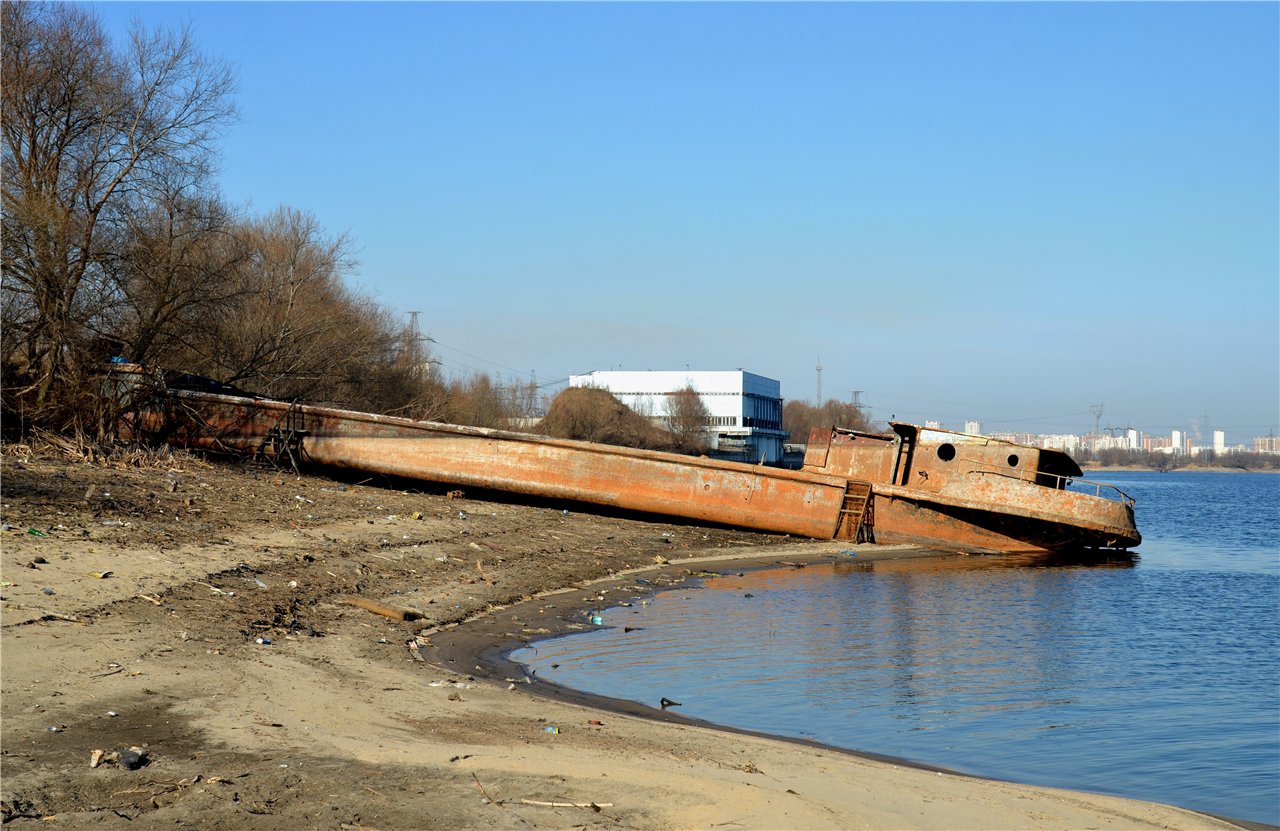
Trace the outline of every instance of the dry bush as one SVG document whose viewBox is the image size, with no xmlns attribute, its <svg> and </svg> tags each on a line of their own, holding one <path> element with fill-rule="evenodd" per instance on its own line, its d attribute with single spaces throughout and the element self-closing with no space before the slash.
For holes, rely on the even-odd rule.
<svg viewBox="0 0 1280 831">
<path fill-rule="evenodd" d="M 632 411 L 606 390 L 586 387 L 571 387 L 564 390 L 553 399 L 538 427 L 538 432 L 552 437 L 572 439 L 644 449 L 671 450 L 676 443 L 670 434 L 656 427 L 646 418 Z"/>
<path fill-rule="evenodd" d="M 469 378 L 452 382 L 448 387 L 444 414 L 447 420 L 453 423 L 480 427 L 505 429 L 509 427 L 511 418 L 516 416 L 504 391 L 488 375 L 477 373 Z"/>
<path fill-rule="evenodd" d="M 872 426 L 860 409 L 855 405 L 831 399 L 819 407 L 804 401 L 787 401 L 783 409 L 783 421 L 782 428 L 790 433 L 793 441 L 806 441 L 813 427 L 829 428 L 833 426 L 867 432 L 872 432 Z"/>
<path fill-rule="evenodd" d="M 212 469 L 212 465 L 204 459 L 185 450 L 176 450 L 168 446 L 146 447 L 130 444 L 105 445 L 78 434 L 62 435 L 39 429 L 33 429 L 29 441 L 21 443 L 7 442 L 0 446 L 2 454 L 26 461 L 39 457 L 61 458 L 78 463 L 120 470 L 133 469 L 173 472 L 182 472 L 188 469 Z"/>
</svg>

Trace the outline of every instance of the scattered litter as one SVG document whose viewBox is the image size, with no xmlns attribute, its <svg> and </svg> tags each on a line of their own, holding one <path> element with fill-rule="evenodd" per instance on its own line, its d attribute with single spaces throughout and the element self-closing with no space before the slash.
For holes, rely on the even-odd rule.
<svg viewBox="0 0 1280 831">
<path fill-rule="evenodd" d="M 314 504 L 314 500 L 304 497 L 300 495 L 296 495 L 294 499 L 302 503 L 310 504 Z"/>
<path fill-rule="evenodd" d="M 660 700 L 660 704 L 661 708 L 665 710 L 669 707 L 676 706 L 682 706 L 680 702 L 674 701 L 663 696 Z"/>
<path fill-rule="evenodd" d="M 52 588 L 48 587 L 43 587 L 41 591 L 44 594 L 48 596 L 52 596 L 56 594 L 56 593 Z"/>
<path fill-rule="evenodd" d="M 254 640 L 256 644 L 263 645 L 268 645 L 272 644 L 272 640 L 269 638 L 260 637 Z"/>
<path fill-rule="evenodd" d="M 410 515 L 411 519 L 416 520 L 423 520 L 423 514 L 419 511 L 415 511 Z"/>
<path fill-rule="evenodd" d="M 268 589 L 268 585 L 260 579 L 254 578 L 254 583 L 261 589 Z"/>
<path fill-rule="evenodd" d="M 394 620 L 413 621 L 421 619 L 423 615 L 416 610 L 383 604 L 363 597 L 350 596 L 343 598 L 340 602 L 346 605 L 354 606 L 365 610 Z"/>
<path fill-rule="evenodd" d="M 590 719 L 588 722 L 589 725 L 594 726 L 603 726 L 603 722 L 599 720 L 595 719 Z"/>
<path fill-rule="evenodd" d="M 93 768 L 97 768 L 102 762 L 106 752 L 100 749 L 96 749 L 91 752 L 89 767 Z"/>
<path fill-rule="evenodd" d="M 601 615 L 597 614 L 591 616 L 591 622 L 595 625 L 603 625 L 603 619 Z"/>
<path fill-rule="evenodd" d="M 37 537 L 44 537 L 49 536 L 44 532 L 35 528 L 28 528 L 26 534 Z"/>
<path fill-rule="evenodd" d="M 569 808 L 567 807 L 590 809 L 597 812 L 606 807 L 613 807 L 614 804 L 610 802 L 573 802 L 543 801 L 520 798 L 521 804 L 549 807 Z"/>
<path fill-rule="evenodd" d="M 290 580 L 288 584 L 289 589 L 290 588 L 297 588 L 299 583 L 295 580 Z"/>
<path fill-rule="evenodd" d="M 118 765 L 127 770 L 135 770 L 148 764 L 150 760 L 148 753 L 143 747 L 133 746 L 125 750 L 119 751 L 115 760 Z"/>
<path fill-rule="evenodd" d="M 670 562 L 668 558 L 662 555 L 656 555 L 653 559 L 654 562 L 659 565 L 664 565 Z"/>
<path fill-rule="evenodd" d="M 852 550 L 842 550 L 838 553 L 845 556 L 853 557 L 857 557 L 857 552 Z"/>
<path fill-rule="evenodd" d="M 550 725 L 543 727 L 543 732 L 551 734 L 558 734 L 561 732 L 559 726 Z"/>
<path fill-rule="evenodd" d="M 562 515 L 566 517 L 570 515 L 570 512 L 566 509 L 562 511 Z"/>
<path fill-rule="evenodd" d="M 458 513 L 458 518 L 466 520 L 467 516 L 467 515 L 466 511 L 460 510 Z"/>
<path fill-rule="evenodd" d="M 88 575 L 98 579 L 106 579 L 112 576 L 113 572 L 109 570 L 105 571 L 99 572 L 87 572 Z"/>
<path fill-rule="evenodd" d="M 0 531 L 7 532 L 19 532 L 22 530 L 17 527 L 7 523 L 0 523 Z"/>
<path fill-rule="evenodd" d="M 65 725 L 55 725 L 47 727 L 47 731 L 51 733 L 62 733 L 65 729 Z"/>
<path fill-rule="evenodd" d="M 116 711 L 110 710 L 108 711 L 107 712 L 107 716 L 113 718 L 118 716 L 119 715 Z"/>
</svg>

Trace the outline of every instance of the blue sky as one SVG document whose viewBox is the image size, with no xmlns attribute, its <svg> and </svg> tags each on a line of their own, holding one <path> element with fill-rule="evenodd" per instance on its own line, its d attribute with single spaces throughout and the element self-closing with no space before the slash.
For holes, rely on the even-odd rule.
<svg viewBox="0 0 1280 831">
<path fill-rule="evenodd" d="M 1105 403 L 1102 423 L 1160 432 L 1199 424 L 1243 443 L 1280 425 L 1280 3 L 94 3 L 110 32 L 122 34 L 133 16 L 150 25 L 189 25 L 203 49 L 237 67 L 241 118 L 224 136 L 221 186 L 231 202 L 260 213 L 282 204 L 311 211 L 331 233 L 350 233 L 360 265 L 351 279 L 398 313 L 415 309 L 447 373 L 482 371 L 549 384 L 592 369 L 742 368 L 780 380 L 787 399 L 814 399 L 819 359 L 824 399 L 860 391 L 876 419 L 983 421 L 985 430 L 1084 431 L 1094 424 L 1089 405 Z"/>
</svg>

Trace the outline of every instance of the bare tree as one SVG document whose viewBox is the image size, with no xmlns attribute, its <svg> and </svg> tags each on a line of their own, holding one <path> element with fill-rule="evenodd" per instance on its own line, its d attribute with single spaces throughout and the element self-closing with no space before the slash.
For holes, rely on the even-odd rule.
<svg viewBox="0 0 1280 831">
<path fill-rule="evenodd" d="M 198 336 L 204 360 L 200 371 L 227 383 L 247 385 L 264 394 L 281 397 L 334 398 L 335 387 L 347 380 L 352 366 L 369 357 L 393 362 L 401 342 L 373 303 L 346 288 L 341 277 L 352 267 L 346 237 L 326 237 L 314 215 L 283 207 L 262 218 L 243 224 L 237 232 L 245 253 L 234 274 L 220 313 L 203 318 Z"/>
<path fill-rule="evenodd" d="M 125 227 L 126 235 L 119 247 L 119 254 L 104 262 L 119 300 L 108 305 L 95 328 L 123 343 L 122 354 L 139 364 L 193 367 L 200 359 L 201 345 L 192 338 L 209 312 L 229 306 L 236 297 L 237 285 L 227 277 L 243 266 L 248 254 L 233 217 L 216 197 L 189 196 L 181 192 L 164 194 L 164 200 L 147 209 L 134 212 Z"/>
<path fill-rule="evenodd" d="M 236 114 L 229 97 L 235 80 L 226 65 L 204 58 L 186 32 L 146 31 L 135 25 L 126 48 L 114 50 L 97 19 L 77 5 L 5 1 L 0 8 L 4 26 L 2 131 L 3 135 L 3 341 L 0 352 L 5 371 L 6 405 L 58 427 L 75 427 L 82 419 L 79 403 L 97 355 L 93 323 L 103 317 L 106 304 L 118 297 L 104 264 L 111 247 L 124 239 L 131 212 L 142 204 L 162 171 L 184 170 L 197 179 L 212 166 L 214 137 Z"/>
<path fill-rule="evenodd" d="M 673 436 L 677 451 L 693 454 L 704 453 L 709 448 L 708 431 L 711 424 L 711 414 L 698 393 L 691 385 L 670 394 L 664 403 L 666 427 Z"/>
</svg>

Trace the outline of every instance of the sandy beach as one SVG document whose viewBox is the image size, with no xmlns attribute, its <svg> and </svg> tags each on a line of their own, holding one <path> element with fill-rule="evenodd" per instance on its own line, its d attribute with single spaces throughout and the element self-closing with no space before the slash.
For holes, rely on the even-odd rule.
<svg viewBox="0 0 1280 831">
<path fill-rule="evenodd" d="M 454 492 L 418 483 L 361 482 L 211 463 L 183 456 L 130 463 L 85 462 L 10 446 L 3 457 L 3 626 L 0 653 L 3 822 L 21 828 L 379 829 L 568 828 L 685 829 L 1219 829 L 1248 827 L 1183 809 L 1127 799 L 985 780 L 797 742 L 715 728 L 632 702 L 607 702 L 533 682 L 501 656 L 511 647 L 581 624 L 578 612 L 635 588 L 638 575 L 659 589 L 705 572 L 827 560 L 849 546 L 581 510 L 572 504 L 518 504 L 493 494 Z M 927 556 L 919 549 L 863 547 L 859 557 Z M 143 765 L 131 765 L 130 748 L 141 748 Z"/>
</svg>

